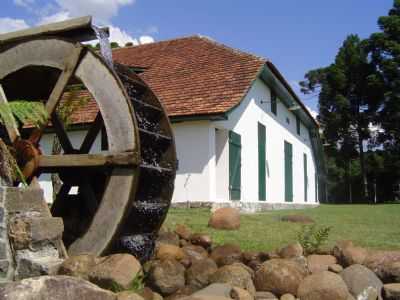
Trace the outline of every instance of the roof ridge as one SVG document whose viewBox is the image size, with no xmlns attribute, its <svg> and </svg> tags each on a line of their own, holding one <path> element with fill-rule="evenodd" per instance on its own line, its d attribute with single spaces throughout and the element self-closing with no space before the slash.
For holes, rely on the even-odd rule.
<svg viewBox="0 0 400 300">
<path fill-rule="evenodd" d="M 168 45 L 172 42 L 182 40 L 197 38 L 207 42 L 212 43 L 217 46 L 225 49 L 235 54 L 250 56 L 261 61 L 265 62 L 270 61 L 269 59 L 255 54 L 244 51 L 241 50 L 227 45 L 217 41 L 214 39 L 206 35 L 196 34 L 192 35 L 185 36 L 169 39 L 158 41 L 151 43 L 138 45 L 128 46 L 112 49 L 113 52 L 119 50 L 135 48 L 136 49 L 140 47 L 145 47 L 149 45 L 165 43 Z"/>
<path fill-rule="evenodd" d="M 269 61 L 269 59 L 252 53 L 241 50 L 237 48 L 232 47 L 217 41 L 210 37 L 205 35 L 198 35 L 197 37 L 207 41 L 208 42 L 212 43 L 220 47 L 222 47 L 231 52 L 235 54 L 250 56 L 252 56 L 252 57 L 262 61 L 265 62 Z"/>
</svg>

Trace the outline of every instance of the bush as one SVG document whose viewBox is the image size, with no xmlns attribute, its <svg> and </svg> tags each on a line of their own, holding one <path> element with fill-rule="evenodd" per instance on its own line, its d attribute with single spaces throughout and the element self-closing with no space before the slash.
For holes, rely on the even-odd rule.
<svg viewBox="0 0 400 300">
<path fill-rule="evenodd" d="M 304 250 L 305 254 L 311 254 L 317 252 L 321 247 L 328 239 L 330 231 L 331 231 L 331 227 L 322 226 L 318 226 L 315 224 L 310 225 L 303 225 L 299 231 L 298 230 L 297 237 L 298 241 L 302 246 Z"/>
</svg>

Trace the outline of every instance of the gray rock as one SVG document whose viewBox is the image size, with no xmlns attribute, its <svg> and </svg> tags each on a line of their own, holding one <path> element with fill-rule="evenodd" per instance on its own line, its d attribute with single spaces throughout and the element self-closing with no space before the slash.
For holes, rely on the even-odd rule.
<svg viewBox="0 0 400 300">
<path fill-rule="evenodd" d="M 39 300 L 43 299 L 50 300 L 74 300 L 78 299 L 93 300 L 116 300 L 116 296 L 114 293 L 104 290 L 89 282 L 77 278 L 65 276 L 43 276 L 34 278 L 26 279 L 21 281 L 9 283 L 0 288 L 0 299 L 5 300 Z"/>
<path fill-rule="evenodd" d="M 384 292 L 385 299 L 390 300 L 400 300 L 400 283 L 395 283 L 391 284 L 385 284 L 383 288 Z"/>
<path fill-rule="evenodd" d="M 254 283 L 258 291 L 268 291 L 273 293 L 278 296 L 288 293 L 292 294 L 296 294 L 299 285 L 306 275 L 302 267 L 300 267 L 298 263 L 291 260 L 285 259 L 273 259 L 263 263 L 260 268 L 256 271 Z"/>
<path fill-rule="evenodd" d="M 230 265 L 227 265 L 220 268 L 210 276 L 210 282 L 215 283 L 226 283 L 234 287 L 239 287 L 247 290 L 250 294 L 254 295 L 256 290 L 253 283 L 251 274 L 248 269 L 244 267 L 240 264 L 234 264 Z"/>
<path fill-rule="evenodd" d="M 174 260 L 164 260 L 162 261 L 156 261 L 152 262 L 149 269 L 148 278 L 149 283 L 155 290 L 163 295 L 171 295 L 179 289 L 185 287 L 185 269 L 183 265 L 178 262 Z"/>
<path fill-rule="evenodd" d="M 141 265 L 137 259 L 133 256 L 129 254 L 113 254 L 102 259 L 102 261 L 92 267 L 88 276 L 89 280 L 94 283 L 103 288 L 108 289 L 113 289 L 117 287 L 125 289 L 129 289 L 132 283 L 138 276 L 142 275 L 142 269 Z"/>
<path fill-rule="evenodd" d="M 69 276 L 78 277 L 87 280 L 89 279 L 89 274 L 92 268 L 99 262 L 99 258 L 94 255 L 90 254 L 85 254 L 83 255 L 71 256 L 66 259 L 61 265 L 58 271 L 58 275 L 65 275 Z"/>
<path fill-rule="evenodd" d="M 278 299 L 275 295 L 270 292 L 262 291 L 257 291 L 255 295 L 255 300 L 278 300 Z"/>
<path fill-rule="evenodd" d="M 205 288 L 196 292 L 191 296 L 195 297 L 214 296 L 230 298 L 232 287 L 231 285 L 222 283 L 213 283 Z"/>
<path fill-rule="evenodd" d="M 300 284 L 297 293 L 297 297 L 303 300 L 348 300 L 349 292 L 347 287 L 345 283 L 342 278 L 338 275 L 332 272 L 324 271 L 324 272 L 313 274 L 306 277 Z"/>
<path fill-rule="evenodd" d="M 353 265 L 348 267 L 341 272 L 340 275 L 342 277 L 348 288 L 350 293 L 356 298 L 360 295 L 364 295 L 368 299 L 368 297 L 374 297 L 371 295 L 379 295 L 379 299 L 382 299 L 381 292 L 383 284 L 379 278 L 372 271 L 365 267 L 361 265 Z"/>
<path fill-rule="evenodd" d="M 280 257 L 283 258 L 292 258 L 299 257 L 303 256 L 303 248 L 300 244 L 300 243 L 297 242 L 293 244 L 290 244 L 282 248 L 279 252 Z"/>
<path fill-rule="evenodd" d="M 216 263 L 219 267 L 231 264 L 235 262 L 241 262 L 242 258 L 242 254 L 241 250 L 239 246 L 234 244 L 227 244 L 219 246 L 218 246 L 213 249 L 210 256 Z"/>
<path fill-rule="evenodd" d="M 217 271 L 218 268 L 215 262 L 211 259 L 208 258 L 203 260 L 197 260 L 192 263 L 191 267 L 186 270 L 186 278 L 187 284 L 196 290 L 203 288 L 210 283 L 210 277 L 213 273 Z"/>
<path fill-rule="evenodd" d="M 57 249 L 49 245 L 44 247 L 37 251 L 32 251 L 28 249 L 20 250 L 16 252 L 15 258 L 17 267 L 16 268 L 15 277 L 18 279 L 24 279 L 26 278 L 44 275 L 53 275 L 57 274 L 59 266 L 63 263 L 63 259 L 59 258 L 59 254 Z"/>
</svg>

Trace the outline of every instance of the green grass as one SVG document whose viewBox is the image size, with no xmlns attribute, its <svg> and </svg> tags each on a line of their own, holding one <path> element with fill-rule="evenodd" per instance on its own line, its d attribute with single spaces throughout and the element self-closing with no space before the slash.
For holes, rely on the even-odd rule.
<svg viewBox="0 0 400 300">
<path fill-rule="evenodd" d="M 250 250 L 267 251 L 274 250 L 296 240 L 296 233 L 302 226 L 298 224 L 279 221 L 281 216 L 289 214 L 302 214 L 312 217 L 318 225 L 328 226 L 332 227 L 327 245 L 332 246 L 338 240 L 348 239 L 361 246 L 377 249 L 400 249 L 400 205 L 389 204 L 387 205 L 323 205 L 314 209 L 272 211 L 256 214 L 246 214 L 241 216 L 241 228 L 236 231 L 225 231 L 215 230 L 207 227 L 210 211 L 206 209 L 171 209 L 168 215 L 166 223 L 167 227 L 173 228 L 177 224 L 187 224 L 193 231 L 210 234 L 215 244 L 232 243 L 238 243 L 243 250 Z"/>
</svg>

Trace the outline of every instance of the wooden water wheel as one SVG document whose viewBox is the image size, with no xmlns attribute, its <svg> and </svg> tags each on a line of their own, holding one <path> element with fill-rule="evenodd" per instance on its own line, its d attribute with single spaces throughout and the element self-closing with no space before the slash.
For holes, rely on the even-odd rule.
<svg viewBox="0 0 400 300">
<path fill-rule="evenodd" d="M 46 126 L 23 132 L 16 120 L 6 125 L 9 141 L 16 149 L 20 167 L 28 179 L 41 174 L 58 173 L 63 184 L 52 206 L 52 215 L 63 217 L 65 226 L 64 241 L 70 254 L 89 253 L 100 255 L 119 249 L 121 238 L 132 235 L 155 232 L 164 220 L 171 200 L 176 169 L 175 146 L 170 124 L 164 108 L 149 87 L 130 69 L 120 65 L 110 68 L 98 54 L 79 42 L 93 39 L 91 18 L 87 17 L 0 36 L 0 103 L 21 99 L 35 101 L 42 98 L 49 116 Z M 57 111 L 66 88 L 78 82 L 84 86 L 96 102 L 99 111 L 80 144 L 71 138 L 71 132 L 65 129 Z M 41 139 L 47 131 L 53 132 L 57 135 L 63 150 L 59 156 L 41 152 Z M 101 148 L 96 150 L 94 145 L 101 136 Z M 70 192 L 73 187 L 77 193 Z"/>
</svg>

